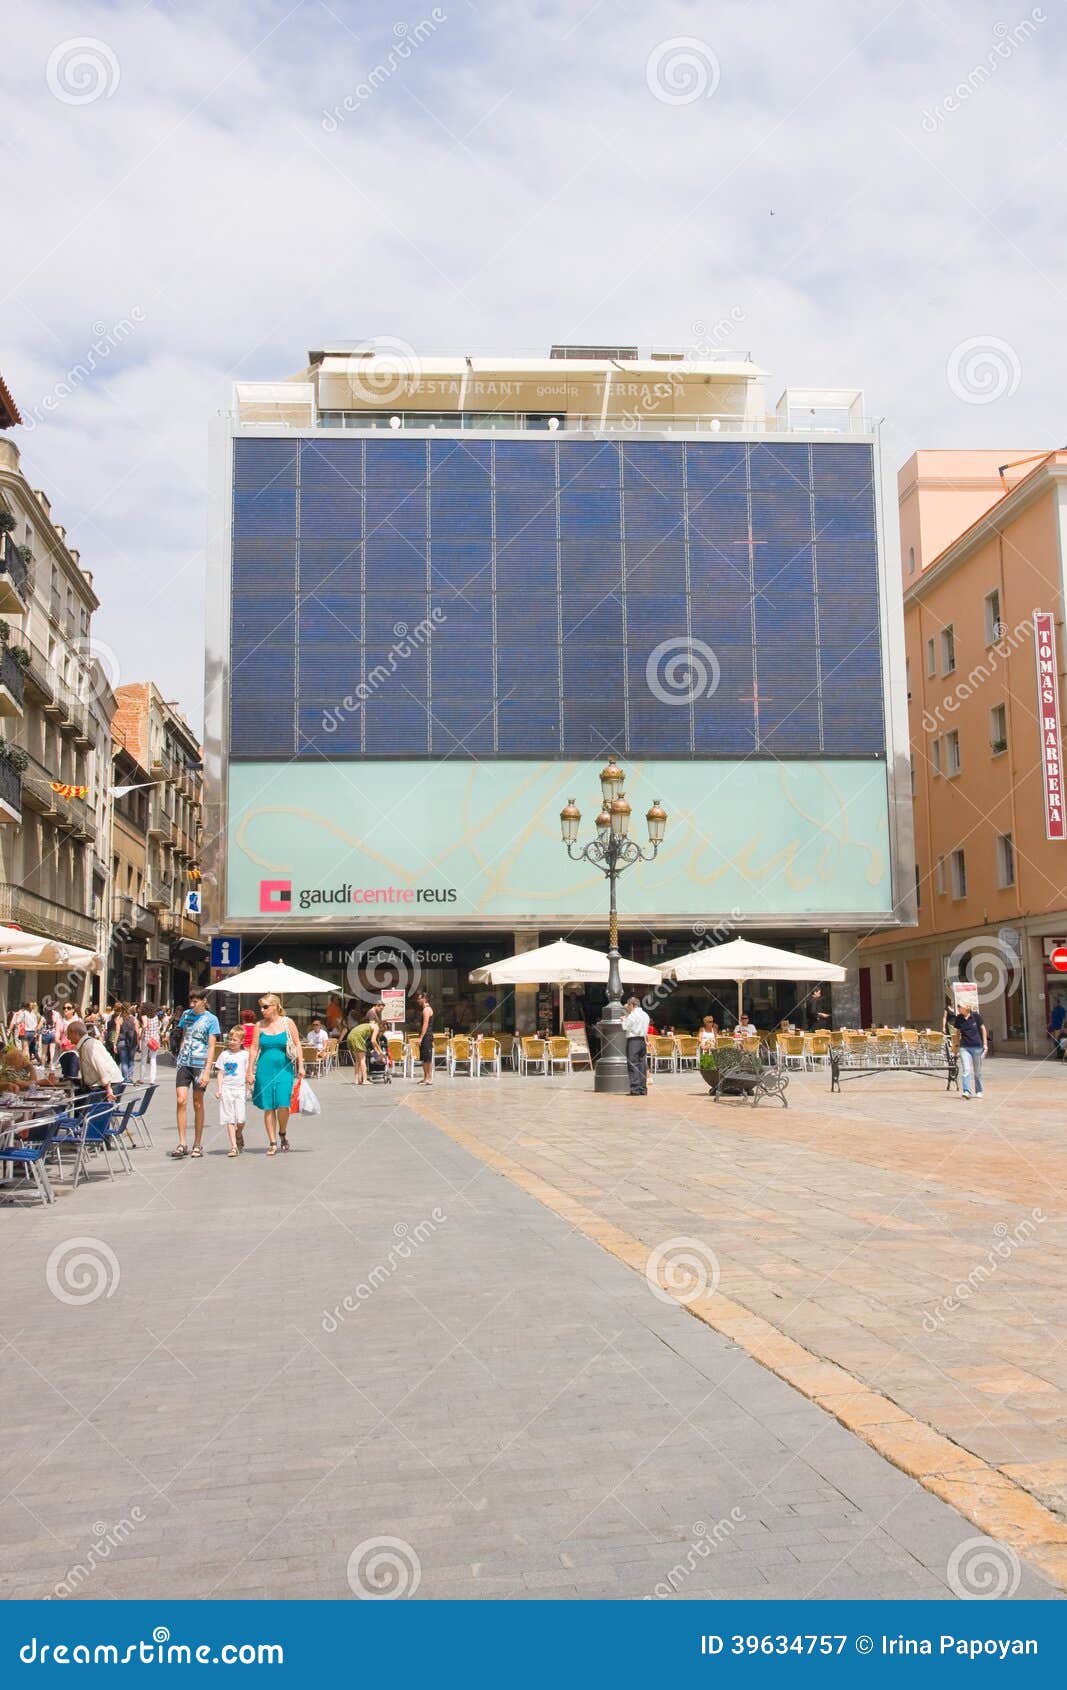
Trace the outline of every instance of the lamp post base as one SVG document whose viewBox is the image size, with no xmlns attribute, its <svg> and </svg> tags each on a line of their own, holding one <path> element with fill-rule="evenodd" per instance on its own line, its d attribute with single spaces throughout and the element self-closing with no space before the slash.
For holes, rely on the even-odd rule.
<svg viewBox="0 0 1067 1690">
<path fill-rule="evenodd" d="M 630 1089 L 626 1055 L 626 1041 L 622 1026 L 622 1004 L 616 1001 L 608 1003 L 597 1029 L 600 1037 L 600 1052 L 596 1065 L 594 1080 L 594 1092 L 601 1093 L 628 1094 Z"/>
</svg>

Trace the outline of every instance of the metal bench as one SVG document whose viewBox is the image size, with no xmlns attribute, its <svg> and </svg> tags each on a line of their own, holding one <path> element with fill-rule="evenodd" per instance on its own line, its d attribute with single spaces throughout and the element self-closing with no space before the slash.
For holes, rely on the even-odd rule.
<svg viewBox="0 0 1067 1690">
<path fill-rule="evenodd" d="M 750 1098 L 753 1107 L 757 1106 L 763 1097 L 775 1097 L 788 1109 L 788 1101 L 785 1095 L 789 1082 L 788 1073 L 773 1067 L 767 1067 L 757 1073 L 733 1067 L 721 1075 L 711 1095 L 717 1100 L 731 1096 Z"/>
<path fill-rule="evenodd" d="M 954 1085 L 959 1090 L 959 1063 L 957 1054 L 949 1050 L 943 1063 L 903 1063 L 864 1065 L 843 1063 L 840 1051 L 831 1047 L 830 1060 L 831 1092 L 840 1092 L 840 1080 L 867 1075 L 910 1073 L 927 1074 L 946 1073 L 946 1091 L 950 1091 Z"/>
</svg>

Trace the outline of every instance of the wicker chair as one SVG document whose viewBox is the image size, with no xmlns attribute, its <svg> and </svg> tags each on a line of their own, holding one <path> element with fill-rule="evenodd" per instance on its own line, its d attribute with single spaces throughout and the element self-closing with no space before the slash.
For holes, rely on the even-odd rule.
<svg viewBox="0 0 1067 1690">
<path fill-rule="evenodd" d="M 654 1073 L 663 1069 L 672 1073 L 677 1072 L 677 1057 L 674 1038 L 670 1036 L 656 1035 L 649 1040 L 650 1069 Z"/>
<path fill-rule="evenodd" d="M 449 1040 L 446 1051 L 447 1071 L 450 1077 L 454 1077 L 460 1068 L 465 1067 L 469 1077 L 473 1077 L 475 1070 L 475 1056 L 472 1041 L 467 1035 L 455 1035 Z"/>
<path fill-rule="evenodd" d="M 779 1034 L 777 1041 L 777 1048 L 780 1054 L 780 1066 L 787 1069 L 791 1067 L 803 1069 L 807 1067 L 807 1057 L 803 1035 Z"/>
<path fill-rule="evenodd" d="M 573 1072 L 572 1054 L 569 1039 L 564 1036 L 552 1036 L 547 1041 L 547 1064 L 550 1072 L 559 1067 L 566 1073 Z"/>
<path fill-rule="evenodd" d="M 675 1042 L 676 1052 L 676 1065 L 679 1070 L 689 1067 L 695 1068 L 698 1064 L 699 1058 L 699 1048 L 696 1036 L 681 1034 L 676 1036 Z"/>
<path fill-rule="evenodd" d="M 548 1071 L 548 1053 L 544 1040 L 534 1036 L 522 1036 L 519 1046 L 519 1073 L 524 1075 L 532 1071 L 547 1075 Z"/>
<path fill-rule="evenodd" d="M 475 1074 L 478 1078 L 484 1069 L 499 1076 L 502 1071 L 502 1050 L 501 1041 L 494 1037 L 486 1036 L 476 1041 L 475 1052 Z"/>
</svg>

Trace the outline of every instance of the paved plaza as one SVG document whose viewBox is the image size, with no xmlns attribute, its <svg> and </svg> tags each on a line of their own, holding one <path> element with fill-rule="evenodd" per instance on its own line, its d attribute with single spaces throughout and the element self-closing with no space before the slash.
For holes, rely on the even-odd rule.
<svg viewBox="0 0 1067 1690">
<path fill-rule="evenodd" d="M 215 1127 L 202 1162 L 171 1162 L 171 1070 L 152 1107 L 155 1148 L 134 1151 L 136 1173 L 62 1193 L 53 1209 L 6 1209 L 0 1218 L 5 1288 L 0 1588 L 7 1597 L 341 1598 L 393 1589 L 427 1598 L 943 1597 L 965 1593 L 1056 1597 L 1063 1581 L 1064 1523 L 1064 1070 L 992 1061 L 984 1105 L 944 1096 L 937 1077 L 874 1077 L 831 1099 L 825 1074 L 794 1078 L 789 1110 L 712 1102 L 697 1075 L 660 1076 L 646 1100 L 595 1097 L 588 1078 L 440 1080 L 428 1094 L 403 1083 L 356 1092 L 347 1073 L 320 1082 L 324 1115 L 293 1122 L 293 1153 L 268 1160 L 257 1115 L 243 1159 L 230 1161 Z"/>
</svg>

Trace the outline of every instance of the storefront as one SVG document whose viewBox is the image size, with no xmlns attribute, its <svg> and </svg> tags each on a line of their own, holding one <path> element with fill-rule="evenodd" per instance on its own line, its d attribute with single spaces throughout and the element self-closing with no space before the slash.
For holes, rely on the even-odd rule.
<svg viewBox="0 0 1067 1690">
<path fill-rule="evenodd" d="M 338 1006 L 347 1019 L 363 1005 L 379 1002 L 383 991 L 400 989 L 405 993 L 408 1028 L 417 1026 L 416 992 L 427 991 L 439 1030 L 495 1032 L 559 1031 L 560 994 L 558 987 L 495 987 L 471 982 L 472 971 L 516 952 L 561 936 L 557 930 L 538 934 L 480 937 L 462 933 L 333 938 L 271 939 L 245 943 L 241 968 L 278 960 L 336 985 L 335 993 L 303 998 L 293 1008 L 301 1025 L 316 1016 L 335 1020 Z M 656 1026 L 694 1028 L 710 1013 L 724 1026 L 736 1018 L 737 988 L 730 982 L 700 982 L 654 989 L 649 1006 Z M 772 1029 L 782 1018 L 803 1023 L 812 983 L 752 981 L 745 986 L 744 1007 L 755 1025 Z M 563 1019 L 595 1027 L 607 998 L 604 985 L 576 985 L 563 988 Z M 655 966 L 687 948 L 684 936 L 670 941 L 623 933 L 623 949 L 633 960 Z M 827 955 L 827 937 L 812 935 L 797 947 L 786 933 L 761 932 L 748 935 L 759 942 L 787 948 L 803 948 L 808 955 Z M 608 931 L 583 930 L 581 942 L 604 953 L 608 949 Z M 221 1005 L 225 1015 L 235 1020 L 239 1009 L 236 998 Z M 832 1011 L 832 991 L 824 987 L 823 998 Z M 214 971 L 212 979 L 223 980 L 222 971 Z"/>
</svg>

